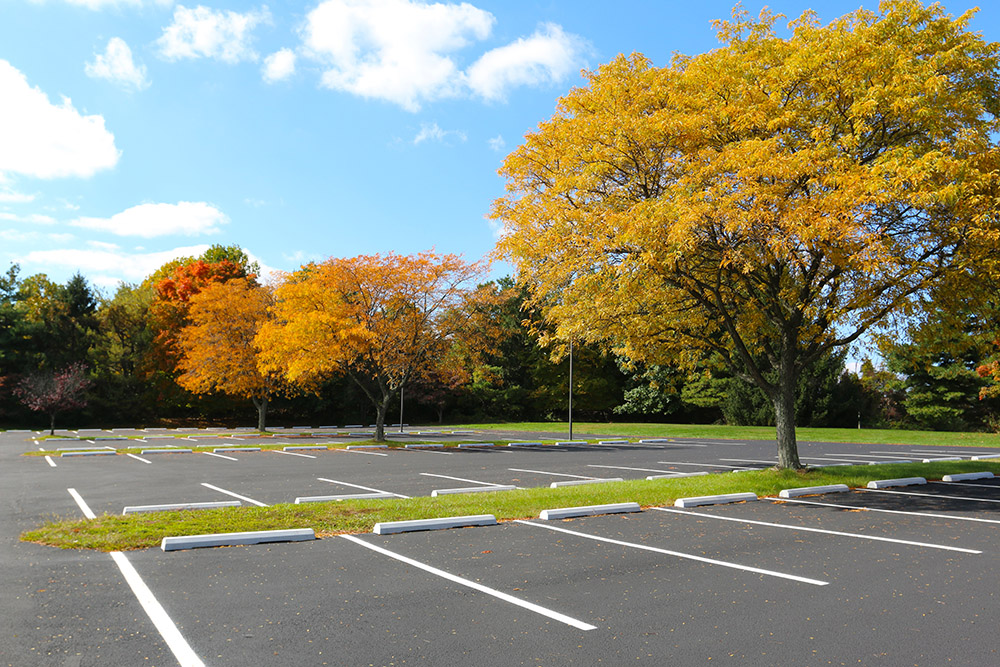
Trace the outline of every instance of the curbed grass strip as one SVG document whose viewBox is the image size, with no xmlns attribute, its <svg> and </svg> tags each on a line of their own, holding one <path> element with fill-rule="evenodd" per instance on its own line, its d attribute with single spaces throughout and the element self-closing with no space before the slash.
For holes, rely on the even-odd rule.
<svg viewBox="0 0 1000 667">
<path fill-rule="evenodd" d="M 67 549 L 88 549 L 104 551 L 143 549 L 158 546 L 163 537 L 171 536 L 313 527 L 318 537 L 371 531 L 376 523 L 466 515 L 493 514 L 500 521 L 532 518 L 549 508 L 636 502 L 643 507 L 672 505 L 677 498 L 746 492 L 776 497 L 782 489 L 841 484 L 854 488 L 864 487 L 870 480 L 919 476 L 939 480 L 946 474 L 987 471 L 1000 475 L 1000 461 L 965 461 L 955 462 L 849 466 L 801 471 L 754 470 L 735 475 L 725 473 L 673 479 L 639 480 L 561 488 L 533 488 L 502 492 L 402 499 L 356 500 L 303 504 L 279 504 L 268 507 L 247 507 L 210 510 L 162 512 L 122 516 L 105 514 L 89 520 L 53 517 L 40 527 L 21 533 L 20 540 Z"/>
</svg>

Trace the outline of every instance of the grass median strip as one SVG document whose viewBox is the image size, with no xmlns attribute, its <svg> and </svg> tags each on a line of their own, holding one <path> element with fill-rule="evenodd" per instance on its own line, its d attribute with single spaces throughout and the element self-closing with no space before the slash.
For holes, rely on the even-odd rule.
<svg viewBox="0 0 1000 667">
<path fill-rule="evenodd" d="M 301 528 L 313 528 L 319 538 L 339 534 L 371 532 L 376 523 L 466 515 L 493 514 L 500 521 L 537 517 L 543 510 L 562 507 L 611 504 L 633 500 L 643 507 L 672 505 L 678 498 L 747 492 L 763 496 L 778 496 L 781 489 L 838 484 L 860 489 L 874 479 L 920 476 L 939 480 L 945 475 L 988 470 L 1000 474 L 1000 461 L 958 462 L 893 464 L 876 467 L 865 465 L 816 469 L 801 472 L 766 470 L 744 472 L 740 475 L 718 474 L 694 477 L 630 481 L 556 488 L 517 489 L 498 494 L 466 494 L 416 498 L 362 499 L 303 504 L 279 504 L 268 507 L 248 507 L 211 510 L 164 512 L 123 516 L 106 514 L 89 520 L 53 518 L 38 528 L 21 533 L 21 540 L 64 548 L 77 548 L 109 551 L 158 547 L 163 537 L 228 532 Z"/>
</svg>

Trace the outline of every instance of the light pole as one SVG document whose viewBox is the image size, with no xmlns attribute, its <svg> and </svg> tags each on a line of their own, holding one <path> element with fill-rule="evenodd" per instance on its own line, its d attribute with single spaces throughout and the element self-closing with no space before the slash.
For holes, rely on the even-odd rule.
<svg viewBox="0 0 1000 667">
<path fill-rule="evenodd" d="M 572 418 L 573 398 L 573 343 L 571 339 L 569 342 L 569 378 L 568 401 L 568 436 L 569 440 L 573 440 L 573 422 Z"/>
<path fill-rule="evenodd" d="M 399 388 L 400 392 L 400 400 L 399 423 L 399 432 L 403 434 L 403 404 L 403 385 L 401 384 Z"/>
</svg>

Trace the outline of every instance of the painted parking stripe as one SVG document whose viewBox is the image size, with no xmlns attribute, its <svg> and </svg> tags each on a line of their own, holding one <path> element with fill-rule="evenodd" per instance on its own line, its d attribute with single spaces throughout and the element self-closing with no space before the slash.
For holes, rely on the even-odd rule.
<svg viewBox="0 0 1000 667">
<path fill-rule="evenodd" d="M 652 507 L 651 509 L 659 511 L 721 520 L 740 523 L 832 535 L 907 545 L 973 554 L 981 554 L 982 551 L 956 547 L 863 534 L 859 533 L 852 533 L 822 529 L 739 518 L 721 516 L 713 514 L 660 507 Z"/>
<path fill-rule="evenodd" d="M 367 542 L 355 536 L 349 535 L 341 535 L 342 538 L 371 550 L 458 584 L 487 594 L 546 617 L 585 631 L 593 630 L 598 627 L 552 610 L 447 572 Z"/>
<path fill-rule="evenodd" d="M 238 459 L 234 457 L 224 455 L 211 452 L 202 452 L 203 453 L 215 457 L 226 459 L 232 461 L 238 461 Z"/>
<path fill-rule="evenodd" d="M 344 451 L 347 451 L 351 453 L 373 455 L 386 457 L 384 456 L 390 456 L 385 453 L 376 452 L 363 450 L 364 449 L 352 449 L 348 448 Z"/>
<path fill-rule="evenodd" d="M 256 505 L 262 507 L 267 507 L 268 505 L 259 501 L 246 497 L 207 483 L 202 483 L 202 486 L 236 498 Z"/>
<path fill-rule="evenodd" d="M 411 498 L 410 496 L 389 492 L 383 490 L 335 480 L 324 478 L 317 478 L 318 480 L 330 483 L 364 490 L 377 493 L 390 493 L 394 496 L 405 499 Z"/>
<path fill-rule="evenodd" d="M 44 458 L 50 466 L 54 468 L 58 466 L 54 463 L 54 462 L 51 456 L 46 455 Z"/>
<path fill-rule="evenodd" d="M 955 482 L 939 481 L 930 483 L 935 484 L 963 487 L 972 487 L 996 489 L 1000 489 L 1000 485 L 982 484 L 967 482 Z"/>
<path fill-rule="evenodd" d="M 508 468 L 509 471 L 533 473 L 547 475 L 590 480 L 598 478 L 591 476 L 584 476 L 567 474 L 536 470 Z"/>
<path fill-rule="evenodd" d="M 314 455 L 311 455 L 294 452 L 279 450 L 267 450 L 276 453 L 301 457 L 314 459 L 318 458 Z"/>
<path fill-rule="evenodd" d="M 658 461 L 657 463 L 668 465 L 682 465 L 712 468 L 741 469 L 741 470 L 747 466 L 733 466 L 714 463 L 697 463 L 687 462 L 665 461 Z"/>
<path fill-rule="evenodd" d="M 809 501 L 798 499 L 786 499 L 767 497 L 761 499 L 775 502 L 804 504 L 850 510 L 866 511 L 914 516 L 921 516 L 933 518 L 940 518 L 952 520 L 967 521 L 996 524 L 1000 524 L 1000 520 L 985 519 L 973 517 L 967 517 L 945 514 L 897 510 L 893 510 L 863 506 L 830 503 L 815 501 Z"/>
<path fill-rule="evenodd" d="M 140 461 L 147 464 L 151 464 L 152 462 L 137 455 L 135 455 L 130 453 L 126 453 L 126 457 L 127 456 Z"/>
<path fill-rule="evenodd" d="M 800 460 L 812 460 L 833 461 L 837 461 L 855 463 L 861 465 L 874 462 L 867 458 L 855 457 L 849 458 L 818 456 L 800 456 Z"/>
<path fill-rule="evenodd" d="M 486 482 L 483 481 L 456 477 L 438 474 L 428 473 L 419 473 L 420 475 L 447 479 L 456 481 L 460 481 L 478 484 L 486 486 L 500 486 L 507 487 L 508 485 Z"/>
<path fill-rule="evenodd" d="M 612 469 L 627 470 L 645 472 L 651 472 L 669 474 L 681 474 L 676 471 L 663 470 L 659 469 L 638 468 L 621 466 L 602 465 L 592 464 L 588 464 L 588 467 L 592 467 Z"/>
<path fill-rule="evenodd" d="M 862 488 L 857 490 L 872 493 L 882 493 L 898 495 L 927 497 L 943 499 L 992 503 L 1000 503 L 1000 499 L 994 499 L 967 497 L 916 492 L 894 491 L 883 489 L 870 489 Z"/>
<path fill-rule="evenodd" d="M 114 551 L 109 554 L 118 567 L 136 598 L 174 655 L 181 667 L 205 667 L 203 662 L 192 649 L 128 559 L 122 552 Z M 96 517 L 85 501 L 74 488 L 66 489 L 77 503 L 86 518 L 92 519 Z"/>
<path fill-rule="evenodd" d="M 828 582 L 760 568 L 732 563 L 686 553 L 663 549 L 642 544 L 623 541 L 570 530 L 560 527 L 523 520 L 514 520 L 514 522 L 564 533 L 587 539 L 674 556 L 679 558 L 696 561 L 728 568 L 797 581 L 814 585 L 823 586 L 828 585 Z"/>
</svg>

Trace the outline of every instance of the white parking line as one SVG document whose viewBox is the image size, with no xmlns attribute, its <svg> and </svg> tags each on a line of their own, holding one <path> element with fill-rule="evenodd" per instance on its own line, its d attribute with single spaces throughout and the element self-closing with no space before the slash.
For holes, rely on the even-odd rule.
<svg viewBox="0 0 1000 667">
<path fill-rule="evenodd" d="M 218 454 L 211 452 L 201 452 L 204 454 L 233 461 L 238 461 L 238 459 L 234 457 Z"/>
<path fill-rule="evenodd" d="M 688 511 L 659 507 L 650 508 L 658 511 L 709 518 L 733 522 L 824 534 L 915 546 L 980 555 L 983 551 L 942 545 L 855 533 L 851 533 L 786 524 L 782 524 L 732 517 L 726 517 L 708 513 Z"/>
<path fill-rule="evenodd" d="M 197 656 L 133 566 L 122 552 L 115 551 L 110 554 L 136 598 L 182 667 L 204 667 L 203 661 Z M 67 490 L 77 503 L 86 518 L 96 518 L 93 512 L 75 489 L 71 488 Z"/>
<path fill-rule="evenodd" d="M 389 493 L 397 497 L 405 499 L 410 498 L 410 496 L 403 495 L 374 488 L 363 486 L 326 478 L 317 478 L 318 480 L 334 484 L 360 489 L 377 493 Z"/>
<path fill-rule="evenodd" d="M 592 467 L 612 469 L 626 470 L 646 472 L 651 472 L 669 474 L 682 474 L 675 471 L 663 470 L 657 469 L 639 468 L 620 466 L 603 465 L 593 464 L 588 464 L 588 467 Z"/>
<path fill-rule="evenodd" d="M 207 483 L 202 483 L 203 486 L 238 499 L 246 501 L 261 507 L 266 507 L 269 505 L 235 493 Z"/>
<path fill-rule="evenodd" d="M 466 482 L 488 486 L 510 486 L 508 485 L 487 482 L 476 480 L 461 478 L 438 474 L 428 473 L 419 473 L 420 475 L 447 479 Z"/>
<path fill-rule="evenodd" d="M 979 484 L 975 483 L 965 482 L 953 482 L 937 481 L 933 481 L 932 484 L 938 484 L 954 486 L 967 487 L 975 487 L 996 489 L 1000 489 L 1000 485 Z"/>
<path fill-rule="evenodd" d="M 679 558 L 691 560 L 733 569 L 802 582 L 820 586 L 828 585 L 828 582 L 775 571 L 727 562 L 690 554 L 663 549 L 642 544 L 627 542 L 566 529 L 551 525 L 536 523 L 532 521 L 520 520 L 513 520 L 517 523 L 564 533 L 592 540 L 674 556 Z"/>
<path fill-rule="evenodd" d="M 151 464 L 151 461 L 130 453 L 126 453 L 126 457 L 127 456 L 145 463 L 150 464 Z"/>
<path fill-rule="evenodd" d="M 579 479 L 597 479 L 596 477 L 590 476 L 583 476 L 537 470 L 523 469 L 508 468 L 509 471 L 533 473 L 547 475 L 565 477 Z"/>
<path fill-rule="evenodd" d="M 54 462 L 51 456 L 46 455 L 44 458 L 51 467 L 57 467 L 57 466 Z"/>
<path fill-rule="evenodd" d="M 366 548 L 382 554 L 458 584 L 487 594 L 546 617 L 585 631 L 594 630 L 597 626 L 592 625 L 557 612 L 458 576 L 409 558 L 372 544 L 351 535 L 341 535 L 341 537 Z"/>
<path fill-rule="evenodd" d="M 774 465 L 778 464 L 776 460 L 763 460 L 753 459 L 731 458 L 721 458 L 718 460 L 722 460 L 734 462 L 760 463 Z"/>
<path fill-rule="evenodd" d="M 915 516 L 922 516 L 934 518 L 940 518 L 952 520 L 967 521 L 995 524 L 1000 524 L 1000 520 L 995 520 L 970 517 L 966 517 L 944 514 L 896 510 L 892 510 L 863 506 L 859 506 L 812 501 L 808 501 L 797 499 L 786 499 L 767 497 L 760 499 L 767 500 L 774 502 L 793 503 L 820 506 L 859 511 L 866 511 L 904 515 Z"/>
<path fill-rule="evenodd" d="M 350 453 L 366 454 L 369 455 L 383 456 L 388 456 L 388 454 L 384 453 L 375 452 L 355 449 L 351 450 L 344 450 Z"/>
<path fill-rule="evenodd" d="M 856 457 L 847 458 L 816 456 L 800 456 L 801 460 L 837 461 L 863 464 L 868 463 L 872 463 L 871 459 Z"/>
<path fill-rule="evenodd" d="M 992 503 L 1000 503 L 1000 499 L 992 499 L 956 496 L 935 494 L 914 492 L 910 492 L 892 491 L 884 489 L 874 489 L 860 488 L 857 490 L 872 493 L 884 493 L 898 495 L 927 497 L 944 499 Z"/>
<path fill-rule="evenodd" d="M 665 461 L 658 461 L 657 463 L 668 465 L 682 465 L 713 468 L 743 469 L 747 466 L 732 466 L 714 463 L 695 463 L 687 462 Z"/>
<path fill-rule="evenodd" d="M 266 450 L 276 453 L 301 457 L 307 458 L 316 459 L 317 457 L 313 455 L 309 455 L 296 452 L 292 452 L 279 450 Z"/>
</svg>

